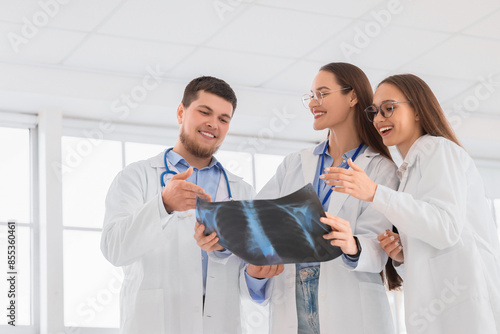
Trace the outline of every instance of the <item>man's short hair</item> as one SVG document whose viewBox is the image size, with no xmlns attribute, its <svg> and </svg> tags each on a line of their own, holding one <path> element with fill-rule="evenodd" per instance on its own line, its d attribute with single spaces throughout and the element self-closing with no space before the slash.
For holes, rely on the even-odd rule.
<svg viewBox="0 0 500 334">
<path fill-rule="evenodd" d="M 233 115 L 237 105 L 237 99 L 235 94 L 233 90 L 224 80 L 209 76 L 203 76 L 194 79 L 186 86 L 183 97 L 182 101 L 183 105 L 187 108 L 193 101 L 197 99 L 199 95 L 198 91 L 204 91 L 218 96 L 231 103 L 233 107 Z"/>
</svg>

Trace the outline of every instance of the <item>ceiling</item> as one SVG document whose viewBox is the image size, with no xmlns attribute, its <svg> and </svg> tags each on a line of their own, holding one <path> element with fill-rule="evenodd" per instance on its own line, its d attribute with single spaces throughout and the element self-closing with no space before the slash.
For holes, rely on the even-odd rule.
<svg viewBox="0 0 500 334">
<path fill-rule="evenodd" d="M 500 1 L 431 0 L 359 0 L 355 1 L 309 0 L 194 0 L 188 1 L 132 0 L 0 0 L 0 111 L 37 112 L 43 110 L 61 110 L 67 117 L 89 119 L 110 119 L 114 122 L 176 127 L 174 113 L 186 83 L 198 75 L 213 75 L 228 81 L 237 91 L 239 105 L 230 130 L 233 135 L 258 136 L 287 140 L 314 141 L 325 135 L 312 130 L 310 117 L 300 102 L 300 96 L 309 90 L 312 79 L 322 65 L 335 61 L 351 62 L 362 68 L 374 86 L 389 74 L 410 72 L 421 76 L 433 89 L 460 137 L 475 149 L 481 146 L 483 158 L 500 157 L 500 151 L 484 149 L 483 143 L 500 146 Z M 128 106 L 128 112 L 117 112 L 126 105 L 126 95 L 137 97 Z M 158 86 L 144 91 L 144 79 L 152 86 L 158 81 Z M 287 126 L 272 128 L 277 121 Z M 158 72 L 154 82 L 151 72 Z"/>
</svg>

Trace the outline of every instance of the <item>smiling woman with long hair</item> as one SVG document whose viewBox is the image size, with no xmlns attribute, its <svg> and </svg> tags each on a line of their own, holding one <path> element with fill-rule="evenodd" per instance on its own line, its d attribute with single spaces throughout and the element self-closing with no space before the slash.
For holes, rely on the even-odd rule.
<svg viewBox="0 0 500 334">
<path fill-rule="evenodd" d="M 380 244 L 404 274 L 406 326 L 409 333 L 464 333 L 500 333 L 500 247 L 492 215 L 486 199 L 482 180 L 472 159 L 460 145 L 436 98 L 427 84 L 415 75 L 405 74 L 388 77 L 380 83 L 374 95 L 374 104 L 366 109 L 366 113 L 387 146 L 396 145 L 404 159 L 397 174 L 402 181 L 397 192 L 373 180 L 355 163 L 350 164 L 353 170 L 348 173 L 341 169 L 331 168 L 327 183 L 336 186 L 335 190 L 371 203 L 371 207 L 384 215 L 397 227 L 399 234 L 387 231 L 379 236 Z"/>
<path fill-rule="evenodd" d="M 322 67 L 313 80 L 311 92 L 303 97 L 304 105 L 312 117 L 314 130 L 330 130 L 328 139 L 313 147 L 288 155 L 278 169 L 274 177 L 268 182 L 256 197 L 262 199 L 272 199 L 288 195 L 311 182 L 328 216 L 320 221 L 330 226 L 333 231 L 323 236 L 333 246 L 340 247 L 343 253 L 339 258 L 325 262 L 315 262 L 261 267 L 248 265 L 243 282 L 249 286 L 241 289 L 247 299 L 251 299 L 263 305 L 269 304 L 271 333 L 281 334 L 292 333 L 375 333 L 386 334 L 395 332 L 383 280 L 380 274 L 389 258 L 378 243 L 377 236 L 392 227 L 389 221 L 367 203 L 350 196 L 333 192 L 323 179 L 324 168 L 332 166 L 348 168 L 347 159 L 351 158 L 364 167 L 372 178 L 394 190 L 397 186 L 396 167 L 376 130 L 364 116 L 364 109 L 372 103 L 373 92 L 366 75 L 356 66 L 345 63 L 331 63 Z M 390 284 L 398 285 L 390 275 Z"/>
</svg>

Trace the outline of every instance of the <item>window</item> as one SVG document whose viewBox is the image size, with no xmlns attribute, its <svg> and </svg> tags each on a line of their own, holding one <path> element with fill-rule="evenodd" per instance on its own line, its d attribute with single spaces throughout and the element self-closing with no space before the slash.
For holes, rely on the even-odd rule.
<svg viewBox="0 0 500 334">
<path fill-rule="evenodd" d="M 32 307 L 33 303 L 32 294 L 34 282 L 32 278 L 32 246 L 33 224 L 31 212 L 32 195 L 31 188 L 30 129 L 25 129 L 0 127 L 0 156 L 3 157 L 0 166 L 0 264 L 3 276 L 11 271 L 16 272 L 15 277 L 16 286 L 15 291 L 16 298 L 15 302 L 16 310 L 15 325 L 22 327 L 32 325 Z M 8 222 L 16 222 L 15 233 L 15 270 L 7 268 L 7 241 L 12 239 L 8 237 Z M 5 311 L 5 306 L 9 304 L 11 299 L 7 295 L 7 290 L 2 290 L 0 294 L 0 304 Z M 0 319 L 0 328 L 9 321 L 4 310 Z M 1 284 L 3 289 L 7 289 L 7 284 Z M 1 280 L 5 282 L 5 276 Z"/>
<path fill-rule="evenodd" d="M 254 186 L 254 178 L 253 169 L 252 154 L 243 152 L 219 151 L 214 155 L 220 163 L 228 170 L 232 173 L 242 177 L 244 181 Z"/>
<path fill-rule="evenodd" d="M 87 138 L 67 137 L 62 137 L 62 163 L 66 168 L 62 168 L 63 178 L 63 221 L 64 229 L 63 233 L 64 261 L 64 299 L 65 327 L 90 327 L 113 328 L 119 327 L 119 294 L 122 273 L 120 268 L 116 268 L 107 262 L 100 251 L 100 242 L 101 232 L 104 215 L 104 203 L 107 191 L 113 179 L 122 168 L 122 143 L 118 141 L 102 140 L 92 144 Z"/>
<path fill-rule="evenodd" d="M 260 191 L 265 184 L 274 176 L 278 167 L 283 160 L 284 156 L 280 155 L 260 154 L 255 154 L 255 170 L 256 180 L 255 185 L 256 191 Z"/>
</svg>

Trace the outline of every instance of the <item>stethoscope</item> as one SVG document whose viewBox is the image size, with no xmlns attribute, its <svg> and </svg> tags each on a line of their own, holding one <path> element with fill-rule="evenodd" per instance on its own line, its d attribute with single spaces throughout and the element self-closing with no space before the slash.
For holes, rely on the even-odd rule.
<svg viewBox="0 0 500 334">
<path fill-rule="evenodd" d="M 175 171 L 173 171 L 169 169 L 167 161 L 167 156 L 168 152 L 172 150 L 172 148 L 170 148 L 165 151 L 164 156 L 164 162 L 166 170 L 162 173 L 160 177 L 161 185 L 162 187 L 166 187 L 165 186 L 164 178 L 166 174 L 170 174 L 174 175 L 179 174 Z M 225 178 L 228 192 L 229 198 L 231 201 L 233 200 L 229 182 L 228 177 L 224 169 L 225 168 L 220 168 Z"/>
<path fill-rule="evenodd" d="M 320 173 L 324 172 L 323 171 L 324 165 L 324 160 L 326 151 L 328 148 L 329 144 L 328 140 L 322 153 L 321 163 L 320 168 Z M 357 149 L 352 157 L 351 158 L 353 162 L 356 159 L 364 145 L 362 142 Z M 333 190 L 334 185 L 328 192 L 322 202 L 323 206 L 327 201 L 331 194 Z M 317 191 L 318 197 L 320 197 L 320 180 L 318 180 L 318 184 Z M 347 169 L 350 167 L 344 167 L 343 168 Z"/>
</svg>

